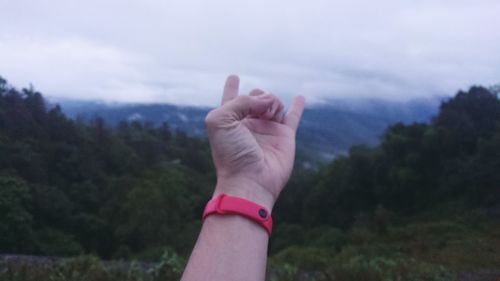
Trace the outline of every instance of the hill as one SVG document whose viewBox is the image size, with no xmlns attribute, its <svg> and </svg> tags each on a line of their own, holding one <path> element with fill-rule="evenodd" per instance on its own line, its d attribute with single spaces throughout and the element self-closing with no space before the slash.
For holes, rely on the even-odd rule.
<svg viewBox="0 0 500 281">
<path fill-rule="evenodd" d="M 385 129 L 378 146 L 357 145 L 317 170 L 297 167 L 272 212 L 275 223 L 269 250 L 270 280 L 311 280 L 313 272 L 315 280 L 461 280 L 456 276 L 477 276 L 497 272 L 500 261 L 500 188 L 500 103 L 498 93 L 482 87 L 472 87 L 467 91 L 459 91 L 456 96 L 440 104 L 438 112 L 431 122 L 404 124 L 396 122 Z M 163 252 L 171 262 L 172 252 L 187 258 L 200 228 L 200 215 L 216 181 L 207 139 L 188 135 L 181 130 L 172 130 L 167 123 L 157 126 L 152 123 L 122 121 L 109 127 L 102 117 L 69 119 L 59 106 L 48 105 L 41 94 L 32 88 L 17 90 L 0 81 L 0 253 L 57 256 L 97 255 L 102 258 L 159 260 Z M 30 266 L 20 268 L 0 262 L 0 280 L 7 274 L 37 276 Z M 57 266 L 49 268 L 44 279 L 73 280 L 59 272 L 72 269 Z M 334 122 L 324 117 L 316 117 L 318 128 L 330 129 Z M 118 280 L 121 275 L 113 273 L 103 280 Z M 371 113 L 360 103 L 356 103 L 356 110 Z M 6 280 L 34 280 L 8 276 Z M 351 110 L 349 106 L 337 104 L 342 108 Z M 374 108 L 375 113 L 383 112 L 381 108 Z M 93 258 L 91 264 L 101 264 Z"/>
<path fill-rule="evenodd" d="M 298 135 L 298 147 L 305 153 L 315 155 L 325 159 L 330 159 L 339 154 L 345 154 L 352 145 L 359 144 L 367 144 L 371 146 L 378 144 L 381 136 L 388 125 L 399 122 L 407 124 L 414 122 L 428 122 L 436 112 L 441 98 L 430 98 L 398 102 L 380 99 L 345 99 L 329 100 L 320 105 L 313 105 L 306 108 Z M 61 104 L 64 113 L 69 117 L 90 120 L 94 117 L 100 116 L 108 123 L 114 126 L 124 120 L 146 122 L 150 122 L 157 126 L 164 122 L 168 123 L 172 129 L 180 129 L 192 136 L 204 136 L 205 132 L 203 120 L 210 108 L 179 106 L 168 104 L 142 104 L 108 103 L 96 101 L 85 101 L 58 99 L 52 101 Z"/>
</svg>

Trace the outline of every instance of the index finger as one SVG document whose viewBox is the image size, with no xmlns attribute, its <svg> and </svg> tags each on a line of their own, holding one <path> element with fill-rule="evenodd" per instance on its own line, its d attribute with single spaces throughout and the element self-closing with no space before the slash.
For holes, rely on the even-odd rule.
<svg viewBox="0 0 500 281">
<path fill-rule="evenodd" d="M 294 97 L 291 105 L 286 115 L 284 120 L 284 124 L 291 128 L 292 130 L 296 131 L 298 126 L 304 109 L 305 103 L 305 98 L 302 96 L 298 96 Z"/>
<path fill-rule="evenodd" d="M 239 82 L 239 77 L 236 75 L 230 75 L 226 80 L 224 88 L 223 93 L 221 104 L 222 105 L 238 96 Z"/>
</svg>

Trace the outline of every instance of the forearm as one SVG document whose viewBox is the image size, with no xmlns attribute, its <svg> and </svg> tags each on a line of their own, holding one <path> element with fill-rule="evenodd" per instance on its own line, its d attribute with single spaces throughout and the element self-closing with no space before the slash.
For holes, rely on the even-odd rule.
<svg viewBox="0 0 500 281">
<path fill-rule="evenodd" d="M 181 280 L 184 281 L 217 281 L 223 280 L 240 281 L 261 281 L 265 279 L 265 275 L 267 258 L 268 235 L 264 228 L 249 219 L 236 215 L 214 215 L 206 217 L 202 229 Z"/>
</svg>

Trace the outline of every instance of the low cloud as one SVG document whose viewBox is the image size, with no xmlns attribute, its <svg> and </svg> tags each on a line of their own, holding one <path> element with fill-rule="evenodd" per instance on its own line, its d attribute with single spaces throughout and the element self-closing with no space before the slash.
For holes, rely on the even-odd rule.
<svg viewBox="0 0 500 281">
<path fill-rule="evenodd" d="M 232 73 L 241 74 L 242 93 L 256 87 L 273 92 L 288 101 L 295 94 L 305 95 L 309 101 L 317 102 L 334 97 L 378 97 L 401 100 L 419 97 L 453 94 L 456 90 L 474 84 L 489 85 L 500 82 L 500 35 L 498 31 L 500 8 L 498 1 L 375 1 L 289 1 L 280 3 L 258 0 L 249 2 L 229 1 L 104 1 L 28 0 L 4 1 L 0 21 L 0 74 L 17 86 L 25 86 L 30 82 L 47 95 L 73 98 L 141 102 L 165 102 L 196 105 L 217 105 L 225 75 Z"/>
</svg>

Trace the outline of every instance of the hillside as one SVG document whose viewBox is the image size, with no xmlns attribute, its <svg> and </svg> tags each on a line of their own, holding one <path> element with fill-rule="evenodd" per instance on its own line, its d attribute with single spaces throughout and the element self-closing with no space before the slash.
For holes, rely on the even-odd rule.
<svg viewBox="0 0 500 281">
<path fill-rule="evenodd" d="M 351 145 L 360 144 L 367 144 L 371 146 L 378 144 L 381 136 L 388 125 L 399 122 L 406 123 L 430 121 L 431 117 L 437 113 L 439 98 L 431 98 L 401 102 L 397 102 L 379 99 L 341 100 L 329 100 L 323 104 L 309 106 L 305 110 L 298 135 L 298 146 L 302 151 L 328 159 L 338 154 L 345 154 Z M 89 120 L 93 117 L 99 116 L 105 119 L 108 124 L 116 125 L 122 120 L 146 122 L 151 122 L 156 125 L 166 122 L 174 129 L 180 129 L 192 136 L 203 136 L 205 132 L 203 120 L 210 108 L 178 106 L 167 104 L 128 104 L 78 101 L 70 100 L 56 99 L 52 101 L 61 104 L 64 112 L 68 117 Z"/>
<path fill-rule="evenodd" d="M 386 128 L 378 145 L 370 146 L 362 145 L 352 146 L 347 153 L 325 163 L 319 170 L 305 169 L 298 165 L 272 211 L 274 227 L 269 247 L 269 280 L 312 280 L 319 281 L 342 280 L 479 280 L 467 276 L 496 276 L 500 259 L 500 188 L 500 104 L 498 94 L 482 87 L 472 87 L 467 91 L 460 91 L 452 98 L 441 103 L 435 117 L 430 122 L 409 124 L 395 123 Z M 200 228 L 200 215 L 216 181 L 207 139 L 189 135 L 166 124 L 159 126 L 141 122 L 120 122 L 115 126 L 108 126 L 103 118 L 97 117 L 87 120 L 67 118 L 60 106 L 48 105 L 42 94 L 32 88 L 19 90 L 9 86 L 0 79 L 0 236 L 0 253 L 47 256 L 72 257 L 91 254 L 103 259 L 158 261 L 172 276 L 161 280 L 176 280 L 185 259 L 189 254 Z M 101 280 L 122 280 L 123 272 L 108 271 L 96 257 L 71 260 L 44 269 L 0 261 L 0 280 L 73 280 L 72 276 L 102 275 Z M 131 273 L 129 280 L 159 280 L 154 270 L 146 278 L 139 272 Z M 329 120 L 320 119 L 324 128 L 331 127 Z"/>
</svg>

